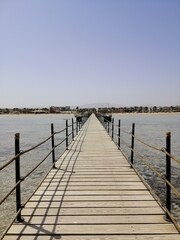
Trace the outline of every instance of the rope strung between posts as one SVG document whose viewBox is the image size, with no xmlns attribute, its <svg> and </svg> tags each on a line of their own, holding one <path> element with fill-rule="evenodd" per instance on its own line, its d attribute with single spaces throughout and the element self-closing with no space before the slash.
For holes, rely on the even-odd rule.
<svg viewBox="0 0 180 240">
<path fill-rule="evenodd" d="M 123 128 L 118 126 L 120 125 L 113 125 L 122 131 L 123 132 L 130 135 L 132 133 L 127 131 L 126 131 L 123 129 L 121 129 Z"/>
<path fill-rule="evenodd" d="M 180 160 L 174 157 L 172 154 L 168 153 L 164 147 L 163 148 L 159 148 L 151 145 L 143 141 L 134 135 L 132 133 L 131 136 L 135 137 L 133 138 L 145 145 L 151 148 L 160 152 L 162 152 L 169 156 L 171 158 L 175 161 L 180 164 Z"/>
<path fill-rule="evenodd" d="M 19 157 L 21 154 L 20 152 L 19 154 L 18 154 L 11 159 L 6 163 L 0 167 L 0 171 L 6 167 Z"/>
<path fill-rule="evenodd" d="M 145 142 L 139 138 L 132 134 L 129 134 L 135 138 L 133 139 L 135 139 L 140 142 L 146 146 L 151 148 L 160 152 L 162 151 L 162 148 L 156 147 Z"/>
<path fill-rule="evenodd" d="M 19 187 L 19 184 L 24 180 L 19 180 L 14 186 L 6 195 L 0 202 L 0 205 L 5 201 L 16 188 L 18 185 Z"/>
<path fill-rule="evenodd" d="M 63 132 L 68 129 L 66 128 L 72 127 L 72 132 L 68 133 L 66 137 L 59 143 L 51 148 L 51 149 L 48 153 L 33 169 L 28 173 L 24 176 L 19 178 L 18 182 L 16 183 L 6 195 L 3 199 L 0 200 L 0 205 L 12 194 L 14 190 L 16 190 L 19 185 L 20 187 L 21 182 L 23 181 L 37 169 L 52 153 L 55 149 L 65 141 L 70 135 L 74 136 L 74 132 L 73 125 L 76 123 L 72 123 L 74 124 L 68 126 L 62 130 L 57 132 L 52 132 L 52 134 L 46 139 L 34 146 L 24 151 L 21 151 L 18 145 L 18 151 L 15 152 L 20 152 L 17 154 L 11 159 L 2 166 L 0 167 L 0 171 L 17 159 L 22 155 L 31 151 L 37 148 L 45 143 L 49 140 L 52 139 L 55 134 L 58 134 Z M 21 204 L 18 207 L 19 209 L 14 217 L 12 222 L 11 223 L 5 231 L 3 235 L 3 237 L 4 237 L 11 225 L 19 215 L 20 214 L 22 209 L 25 206 Z M 54 161 L 52 166 L 51 169 L 55 167 L 55 164 L 57 161 L 58 160 Z M 73 140 L 73 136 L 71 140 L 72 142 Z M 19 138 L 18 136 L 18 140 L 19 142 Z M 62 155 L 64 152 L 60 154 Z M 18 135 L 19 137 L 19 132 Z"/>
<path fill-rule="evenodd" d="M 180 163 L 180 159 L 178 159 L 171 154 L 167 152 L 165 148 L 163 147 L 164 148 L 156 147 L 154 146 L 149 144 L 142 140 L 138 137 L 135 135 L 134 135 L 130 132 L 124 131 L 126 130 L 121 129 L 121 128 L 120 126 L 121 131 L 134 137 L 134 139 L 135 139 L 146 146 L 154 150 L 165 153 L 167 155 L 172 159 L 178 163 L 179 165 Z M 116 126 L 119 128 L 119 127 L 117 124 Z M 118 136 L 117 133 L 116 135 Z M 122 142 L 122 139 L 121 140 Z"/>
<path fill-rule="evenodd" d="M 131 147 L 128 143 L 121 139 L 121 142 L 125 145 L 130 149 L 131 149 Z"/>
<path fill-rule="evenodd" d="M 38 144 L 24 151 L 22 151 L 15 156 L 2 166 L 0 167 L 0 171 L 10 164 L 20 156 L 35 149 L 40 146 L 47 142 L 48 140 L 52 138 L 53 135 L 52 135 L 46 139 Z"/>
<path fill-rule="evenodd" d="M 52 153 L 53 149 L 44 157 L 44 159 L 37 165 L 35 165 L 37 166 L 33 168 L 28 174 L 23 177 L 25 179 L 39 167 L 50 155 Z"/>
<path fill-rule="evenodd" d="M 59 131 L 55 132 L 54 131 L 54 135 L 56 135 L 65 131 L 67 129 L 65 128 Z"/>
<path fill-rule="evenodd" d="M 53 150 L 64 142 L 65 142 L 66 138 L 64 139 L 60 142 L 57 144 L 56 144 L 52 150 Z"/>
<path fill-rule="evenodd" d="M 22 151 L 18 154 L 12 158 L 6 163 L 0 167 L 0 171 L 6 167 L 10 164 L 20 156 L 33 150 L 37 148 L 45 143 L 52 138 L 52 136 L 63 132 L 67 129 L 65 127 L 63 130 L 56 132 L 55 133 L 51 135 L 46 139 L 34 146 L 24 151 Z"/>
<path fill-rule="evenodd" d="M 176 158 L 172 155 L 167 152 L 165 148 L 162 148 L 161 151 L 163 152 L 175 161 L 180 164 L 180 160 Z"/>
<path fill-rule="evenodd" d="M 178 197 L 180 197 L 180 192 L 177 190 L 176 189 L 166 178 L 164 175 L 163 175 L 158 171 L 150 164 L 146 161 L 142 155 L 141 155 L 136 151 L 132 149 L 131 149 L 134 153 L 134 154 L 140 158 L 145 164 L 149 169 L 157 175 L 169 185 L 176 195 Z"/>
<path fill-rule="evenodd" d="M 164 177 L 166 176 L 164 176 L 159 172 L 150 164 L 146 161 L 142 155 L 141 155 L 136 151 L 131 148 L 131 146 L 130 146 L 123 140 L 121 140 L 124 145 L 125 145 L 135 153 L 135 155 L 139 157 L 145 164 L 149 169 L 157 175 L 169 185 L 172 189 L 178 198 L 179 196 L 180 198 L 180 192 L 178 192 L 174 186 Z"/>
<path fill-rule="evenodd" d="M 53 150 L 54 149 L 57 147 L 55 146 L 43 159 L 38 165 L 35 165 L 37 166 L 33 168 L 29 173 L 22 177 L 21 176 L 21 180 L 18 181 L 10 191 L 7 195 L 6 193 L 6 196 L 0 201 L 0 205 L 4 202 L 9 195 L 14 191 L 19 184 L 23 181 L 37 169 L 45 160 L 49 157 Z"/>
<path fill-rule="evenodd" d="M 40 143 L 31 148 L 28 149 L 24 151 L 22 151 L 20 155 L 22 155 L 33 150 L 47 142 L 48 140 L 52 138 L 53 135 L 52 135 Z"/>
</svg>

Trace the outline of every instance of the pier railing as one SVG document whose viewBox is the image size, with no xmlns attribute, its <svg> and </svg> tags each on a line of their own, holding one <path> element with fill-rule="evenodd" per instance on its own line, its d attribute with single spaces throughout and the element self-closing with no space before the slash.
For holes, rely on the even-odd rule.
<svg viewBox="0 0 180 240">
<path fill-rule="evenodd" d="M 130 131 L 124 130 L 121 124 L 120 118 L 116 124 L 115 123 L 114 118 L 110 117 L 110 118 L 102 115 L 98 115 L 99 119 L 112 139 L 113 140 L 129 162 L 130 164 L 135 170 L 141 178 L 148 188 L 148 186 L 135 166 L 134 161 L 141 161 L 141 163 L 145 164 L 148 169 L 154 174 L 158 176 L 159 178 L 163 180 L 166 185 L 166 190 L 164 190 L 166 193 L 165 206 L 163 206 L 166 212 L 166 216 L 167 220 L 171 220 L 177 227 L 180 232 L 180 228 L 175 220 L 172 214 L 171 207 L 172 209 L 172 203 L 171 190 L 175 194 L 176 198 L 180 199 L 180 193 L 176 187 L 172 184 L 171 179 L 171 167 L 172 165 L 171 160 L 175 161 L 178 164 L 180 164 L 180 159 L 178 159 L 171 154 L 171 132 L 166 133 L 166 147 L 160 147 L 154 146 L 146 142 L 137 136 L 135 134 L 135 123 L 132 123 L 132 127 Z M 150 149 L 160 153 L 160 152 L 164 154 L 164 160 L 166 168 L 166 172 L 167 173 L 163 174 L 156 168 L 155 164 L 150 163 L 147 159 L 147 156 L 143 155 L 135 148 L 135 141 Z M 122 145 L 128 149 L 125 154 L 124 148 L 122 149 Z M 129 136 L 129 142 L 127 142 L 127 138 L 123 136 L 125 135 Z M 150 187 L 149 190 L 153 190 Z M 126 153 L 129 152 L 129 154 Z"/>
<path fill-rule="evenodd" d="M 2 205 L 9 196 L 15 192 L 16 192 L 16 213 L 14 217 L 13 218 L 12 222 L 16 220 L 20 222 L 24 221 L 22 215 L 21 217 L 21 212 L 24 206 L 21 201 L 23 192 L 21 190 L 21 183 L 27 179 L 51 154 L 52 158 L 52 163 L 50 169 L 47 169 L 46 173 L 46 177 L 52 168 L 56 168 L 56 163 L 57 161 L 63 154 L 68 148 L 70 144 L 74 139 L 75 135 L 77 135 L 85 121 L 86 120 L 82 121 L 82 118 L 76 118 L 75 122 L 74 119 L 70 120 L 66 120 L 66 124 L 64 129 L 62 129 L 59 131 L 55 131 L 54 129 L 54 125 L 52 122 L 51 127 L 51 135 L 36 145 L 26 150 L 21 150 L 20 143 L 20 133 L 16 133 L 15 136 L 15 156 L 9 160 L 4 164 L 0 167 L 0 172 L 1 174 L 2 170 L 7 168 L 10 164 L 14 163 L 15 165 L 15 185 L 8 192 L 0 201 L 0 205 Z M 21 177 L 21 163 L 23 160 L 22 156 L 42 146 L 48 142 L 50 142 L 50 150 L 42 160 L 31 170 L 25 175 Z M 56 156 L 56 148 L 61 147 L 61 152 L 60 156 Z M 59 142 L 55 142 L 55 136 L 57 135 L 61 135 L 61 141 Z M 7 228 L 4 234 L 9 230 Z M 63 143 L 65 147 L 62 147 Z"/>
</svg>

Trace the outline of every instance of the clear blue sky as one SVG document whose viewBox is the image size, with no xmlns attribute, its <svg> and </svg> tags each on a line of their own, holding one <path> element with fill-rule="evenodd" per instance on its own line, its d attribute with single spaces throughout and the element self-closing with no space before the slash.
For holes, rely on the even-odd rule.
<svg viewBox="0 0 180 240">
<path fill-rule="evenodd" d="M 91 103 L 113 103 L 121 106 L 148 105 L 180 105 L 180 0 L 0 0 L 0 107 L 37 107 L 62 106 L 66 105 L 75 106 Z"/>
</svg>

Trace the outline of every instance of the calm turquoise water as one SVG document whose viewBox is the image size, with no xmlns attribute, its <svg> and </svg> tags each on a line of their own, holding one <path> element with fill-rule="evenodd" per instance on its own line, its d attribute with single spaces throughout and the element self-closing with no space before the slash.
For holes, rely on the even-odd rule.
<svg viewBox="0 0 180 240">
<path fill-rule="evenodd" d="M 65 128 L 65 119 L 72 119 L 73 115 L 0 115 L 0 166 L 7 160 L 14 156 L 14 134 L 18 132 L 20 133 L 20 139 L 21 150 L 25 150 L 39 143 L 50 135 L 50 124 L 54 122 L 55 132 Z M 121 119 L 121 128 L 129 132 L 131 131 L 131 126 L 133 122 L 136 124 L 135 134 L 147 143 L 160 148 L 165 147 L 165 141 L 166 132 L 171 132 L 172 136 L 172 153 L 180 160 L 180 114 L 167 114 L 163 115 L 159 114 L 120 114 L 112 116 L 115 118 L 115 124 L 117 125 L 119 119 Z M 23 196 L 23 201 L 25 201 L 35 189 L 37 185 L 50 167 L 52 161 L 50 156 L 37 171 L 33 174 L 22 184 Z M 51 147 L 51 143 L 50 141 L 36 150 L 22 157 L 21 162 L 21 175 L 24 175 L 44 157 Z M 163 201 L 164 197 L 164 185 L 161 180 L 157 179 L 155 175 L 149 171 L 145 165 L 135 156 L 134 162 L 136 167 L 147 181 L 154 188 L 156 192 Z M 139 143 L 135 141 L 135 149 L 141 153 L 149 162 L 154 164 L 159 171 L 165 174 L 165 157 L 162 153 L 146 148 Z M 13 214 L 15 214 L 15 195 L 13 194 L 0 208 L 0 233 L 7 226 Z M 14 166 L 12 163 L 11 166 L 1 172 L 0 177 L 0 200 L 14 184 Z M 172 173 L 172 182 L 180 191 L 180 173 L 179 175 L 180 166 L 173 162 Z M 173 210 L 178 221 L 180 221 L 180 201 L 173 196 Z M 128 159 L 130 155 L 130 151 L 122 142 L 121 144 L 122 149 Z M 122 138 L 130 145 L 131 140 L 129 135 L 121 133 Z M 64 146 L 56 152 L 56 156 L 60 155 L 63 150 Z M 58 142 L 65 138 L 63 134 L 55 140 Z M 115 128 L 115 132 L 117 132 L 117 128 Z"/>
</svg>

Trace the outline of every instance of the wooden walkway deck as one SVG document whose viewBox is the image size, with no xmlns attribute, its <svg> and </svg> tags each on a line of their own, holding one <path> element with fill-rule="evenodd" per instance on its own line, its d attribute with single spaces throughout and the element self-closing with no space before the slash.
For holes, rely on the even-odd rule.
<svg viewBox="0 0 180 240">
<path fill-rule="evenodd" d="M 157 202 L 150 193 L 112 141 L 94 115 L 91 116 L 69 148 L 59 160 L 56 165 L 57 169 L 53 169 L 22 211 L 22 214 L 25 219 L 24 223 L 14 223 L 9 230 L 4 240 L 30 240 L 34 239 L 41 240 L 53 239 L 70 240 L 148 240 L 179 240 L 180 236 L 174 225 L 166 221 L 164 217 L 164 212 Z"/>
</svg>

